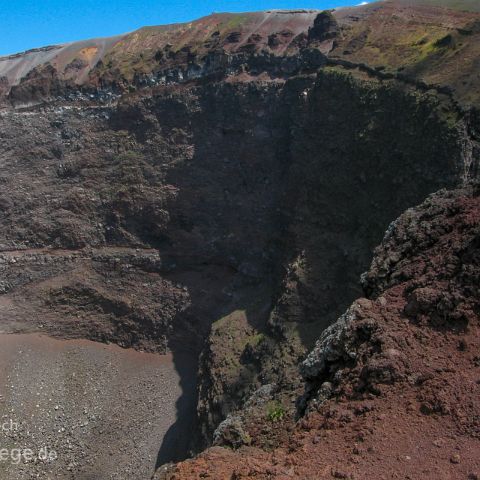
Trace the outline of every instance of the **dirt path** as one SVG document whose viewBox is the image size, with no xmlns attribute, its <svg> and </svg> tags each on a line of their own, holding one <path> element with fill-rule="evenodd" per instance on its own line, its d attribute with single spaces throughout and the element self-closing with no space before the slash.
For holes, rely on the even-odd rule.
<svg viewBox="0 0 480 480">
<path fill-rule="evenodd" d="M 130 255 L 139 253 L 146 254 L 158 254 L 158 250 L 151 248 L 139 248 L 115 246 L 116 247 L 102 246 L 104 247 L 75 249 L 43 248 L 30 248 L 20 249 L 4 250 L 0 251 L 0 255 L 13 258 L 31 255 L 71 256 L 80 256 L 90 258 L 94 255 L 123 255 Z"/>
<path fill-rule="evenodd" d="M 15 480 L 35 478 L 62 479 L 147 479 L 153 474 L 160 446 L 165 450 L 164 437 L 174 429 L 179 415 L 186 426 L 194 403 L 183 395 L 178 370 L 178 357 L 173 364 L 173 357 L 149 354 L 81 340 L 57 340 L 38 335 L 0 335 L 0 421 L 8 428 L 0 428 L 0 449 L 30 449 L 36 457 L 41 451 L 48 459 L 16 463 L 16 458 L 2 459 L 0 450 L 0 478 Z M 166 436 L 175 442 L 175 436 Z M 181 374 L 185 377 L 185 365 Z M 175 444 L 168 448 L 175 450 Z"/>
</svg>

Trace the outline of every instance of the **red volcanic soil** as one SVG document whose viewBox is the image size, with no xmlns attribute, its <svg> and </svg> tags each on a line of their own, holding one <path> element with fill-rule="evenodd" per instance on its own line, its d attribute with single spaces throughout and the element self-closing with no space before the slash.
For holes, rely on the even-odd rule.
<svg viewBox="0 0 480 480">
<path fill-rule="evenodd" d="M 256 448 L 245 448 L 238 452 L 218 447 L 212 448 L 195 460 L 180 464 L 171 479 L 193 479 L 200 478 L 223 479 L 238 478 L 279 479 L 297 478 L 304 479 L 428 479 L 443 480 L 480 478 L 480 449 L 478 415 L 480 410 L 479 393 L 480 374 L 478 353 L 480 345 L 478 325 L 466 338 L 448 337 L 441 333 L 420 333 L 404 324 L 396 327 L 395 335 L 414 345 L 408 352 L 409 359 L 415 366 L 411 373 L 411 384 L 386 388 L 381 397 L 374 397 L 356 401 L 338 399 L 308 415 L 297 424 L 293 434 L 285 433 L 283 445 L 272 452 L 266 452 Z"/>
</svg>

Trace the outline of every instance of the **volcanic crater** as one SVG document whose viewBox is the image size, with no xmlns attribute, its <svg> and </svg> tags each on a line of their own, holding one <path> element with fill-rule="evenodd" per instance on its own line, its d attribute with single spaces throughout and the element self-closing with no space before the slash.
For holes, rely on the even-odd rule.
<svg viewBox="0 0 480 480">
<path fill-rule="evenodd" d="M 0 462 L 3 478 L 130 479 L 351 478 L 476 478 L 480 475 L 479 440 L 479 247 L 478 168 L 480 130 L 479 15 L 474 2 L 394 0 L 331 11 L 296 10 L 214 15 L 189 23 L 145 28 L 129 34 L 39 49 L 0 58 L 0 366 L 0 418 L 18 422 L 19 428 L 3 437 L 9 447 L 56 450 L 55 461 Z"/>
</svg>

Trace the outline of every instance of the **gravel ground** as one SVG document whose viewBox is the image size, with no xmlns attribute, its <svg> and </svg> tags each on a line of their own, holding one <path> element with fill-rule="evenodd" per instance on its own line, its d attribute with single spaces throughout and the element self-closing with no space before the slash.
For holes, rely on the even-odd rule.
<svg viewBox="0 0 480 480">
<path fill-rule="evenodd" d="M 153 473 L 160 448 L 174 452 L 178 433 L 177 416 L 182 416 L 183 429 L 189 423 L 184 420 L 192 411 L 193 399 L 179 402 L 182 392 L 180 379 L 171 356 L 154 355 L 88 341 L 57 340 L 38 335 L 0 335 L 0 478 L 10 480 L 39 478 L 46 479 L 149 479 Z M 24 455 L 18 463 L 19 448 Z M 164 436 L 173 445 L 165 445 Z"/>
</svg>

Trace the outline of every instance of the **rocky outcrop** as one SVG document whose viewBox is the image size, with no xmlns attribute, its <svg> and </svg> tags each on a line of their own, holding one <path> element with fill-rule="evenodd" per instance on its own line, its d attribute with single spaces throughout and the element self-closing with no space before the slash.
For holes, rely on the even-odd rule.
<svg viewBox="0 0 480 480">
<path fill-rule="evenodd" d="M 311 41 L 316 41 L 320 42 L 331 39 L 335 38 L 339 34 L 340 30 L 339 26 L 333 14 L 329 10 L 321 13 L 315 18 L 313 26 L 309 29 L 308 34 L 308 39 Z"/>
<path fill-rule="evenodd" d="M 244 430 L 252 446 L 242 446 L 236 452 L 223 448 L 211 448 L 194 460 L 181 463 L 157 478 L 201 478 L 206 471 L 215 478 L 262 478 L 281 477 L 306 478 L 321 471 L 319 478 L 379 478 L 388 468 L 392 476 L 421 470 L 424 478 L 475 478 L 479 465 L 476 453 L 478 446 L 478 363 L 480 294 L 478 279 L 480 268 L 478 252 L 480 203 L 479 185 L 472 185 L 458 190 L 434 194 L 418 207 L 409 210 L 391 225 L 364 279 L 368 298 L 357 299 L 342 317 L 323 333 L 316 346 L 301 365 L 307 388 L 300 404 L 303 414 L 296 424 L 283 420 L 277 447 L 270 454 L 261 443 L 261 432 L 272 420 L 265 405 L 256 411 L 256 437 Z"/>
</svg>

